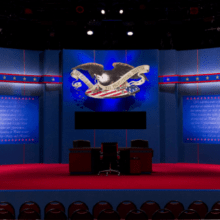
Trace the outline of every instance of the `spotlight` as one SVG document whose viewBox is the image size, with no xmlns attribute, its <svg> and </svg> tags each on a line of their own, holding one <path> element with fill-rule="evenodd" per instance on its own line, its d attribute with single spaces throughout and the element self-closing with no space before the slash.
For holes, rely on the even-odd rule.
<svg viewBox="0 0 220 220">
<path fill-rule="evenodd" d="M 123 14 L 123 10 L 120 10 L 119 13 L 122 14 Z"/>
<path fill-rule="evenodd" d="M 105 10 L 101 10 L 101 14 L 105 14 Z"/>
<path fill-rule="evenodd" d="M 93 31 L 89 30 L 88 32 L 87 30 L 87 35 L 93 35 Z"/>
<path fill-rule="evenodd" d="M 132 33 L 134 32 L 131 31 L 127 32 L 128 37 L 129 36 L 132 36 L 134 34 Z"/>
<path fill-rule="evenodd" d="M 79 13 L 83 13 L 84 11 L 84 7 L 82 6 L 77 6 L 76 8 L 76 12 Z"/>
</svg>

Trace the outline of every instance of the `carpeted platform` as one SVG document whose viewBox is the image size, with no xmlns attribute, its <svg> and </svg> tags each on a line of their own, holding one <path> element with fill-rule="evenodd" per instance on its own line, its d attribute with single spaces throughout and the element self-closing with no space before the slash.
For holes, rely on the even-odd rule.
<svg viewBox="0 0 220 220">
<path fill-rule="evenodd" d="M 119 176 L 115 175 L 104 176 L 90 175 L 81 175 L 69 176 L 69 164 L 36 164 L 14 165 L 0 165 L 0 175 L 1 179 L 0 190 L 54 190 L 71 189 L 75 190 L 98 189 L 154 189 L 200 189 L 215 190 L 220 189 L 220 165 L 200 164 L 184 164 L 186 163 L 168 164 L 153 164 L 153 173 L 150 175 L 123 175 Z"/>
</svg>

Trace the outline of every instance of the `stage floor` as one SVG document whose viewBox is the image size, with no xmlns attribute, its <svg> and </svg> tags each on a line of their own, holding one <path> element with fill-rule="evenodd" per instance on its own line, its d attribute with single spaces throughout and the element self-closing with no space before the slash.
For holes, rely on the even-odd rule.
<svg viewBox="0 0 220 220">
<path fill-rule="evenodd" d="M 60 190 L 65 189 L 78 190 L 99 189 L 101 190 L 106 189 L 110 190 L 111 189 L 148 189 L 197 189 L 216 190 L 220 189 L 220 165 L 202 164 L 194 164 L 180 163 L 172 164 L 165 163 L 161 164 L 153 164 L 153 174 L 135 175 L 124 175 L 118 176 L 109 174 L 109 176 L 101 175 L 103 176 L 91 175 L 79 175 L 69 176 L 69 164 L 38 164 L 4 165 L 0 165 L 0 190 Z"/>
</svg>

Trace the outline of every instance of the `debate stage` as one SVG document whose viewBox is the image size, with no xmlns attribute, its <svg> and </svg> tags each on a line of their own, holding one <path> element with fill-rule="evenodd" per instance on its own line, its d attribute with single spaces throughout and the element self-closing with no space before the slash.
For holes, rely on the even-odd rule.
<svg viewBox="0 0 220 220">
<path fill-rule="evenodd" d="M 105 200 L 111 203 L 114 209 L 122 200 L 131 200 L 140 208 L 141 204 L 148 200 L 154 200 L 162 207 L 171 200 L 179 200 L 187 208 L 190 203 L 195 200 L 202 200 L 207 204 L 210 209 L 213 204 L 220 199 L 220 165 L 179 163 L 175 164 L 159 163 L 161 164 L 153 164 L 153 174 L 131 175 L 120 175 L 122 176 L 112 175 L 107 176 L 87 175 L 69 175 L 69 164 L 32 164 L 10 165 L 1 165 L 0 168 L 0 193 L 1 201 L 9 201 L 15 208 L 16 213 L 18 213 L 19 208 L 22 203 L 29 200 L 37 202 L 42 210 L 49 201 L 56 200 L 62 202 L 67 210 L 69 205 L 74 201 L 80 200 L 86 203 L 91 211 L 94 204 L 99 201 Z"/>
</svg>

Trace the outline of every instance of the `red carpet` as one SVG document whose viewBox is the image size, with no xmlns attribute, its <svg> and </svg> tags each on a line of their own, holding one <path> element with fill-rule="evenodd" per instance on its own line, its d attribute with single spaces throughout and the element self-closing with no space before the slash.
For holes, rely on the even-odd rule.
<svg viewBox="0 0 220 220">
<path fill-rule="evenodd" d="M 191 164 L 180 163 L 176 164 L 153 164 L 153 172 L 151 175 L 123 176 L 112 175 L 106 176 L 89 175 L 85 176 L 69 176 L 69 164 L 36 164 L 14 165 L 4 165 L 0 166 L 0 190 L 13 190 L 54 189 L 58 190 L 59 189 L 220 189 L 220 165 L 200 164 Z"/>
</svg>

